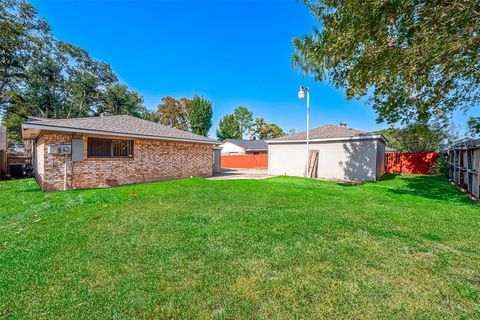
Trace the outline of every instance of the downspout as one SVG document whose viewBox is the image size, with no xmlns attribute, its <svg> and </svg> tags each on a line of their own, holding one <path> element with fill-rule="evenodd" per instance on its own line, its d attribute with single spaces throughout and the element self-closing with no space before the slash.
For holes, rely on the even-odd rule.
<svg viewBox="0 0 480 320">
<path fill-rule="evenodd" d="M 36 139 L 32 139 L 32 151 L 31 149 L 32 155 L 32 159 L 34 170 L 34 175 L 35 179 L 37 182 L 38 184 L 37 173 L 37 162 L 36 145 Z"/>
<path fill-rule="evenodd" d="M 67 154 L 64 154 L 64 191 L 68 190 L 67 189 Z"/>
<path fill-rule="evenodd" d="M 72 152 L 71 157 L 71 174 L 70 185 L 70 189 L 74 189 L 74 169 L 73 152 L 73 140 L 75 136 L 75 133 L 72 133 L 71 143 L 72 149 L 71 147 Z"/>
</svg>

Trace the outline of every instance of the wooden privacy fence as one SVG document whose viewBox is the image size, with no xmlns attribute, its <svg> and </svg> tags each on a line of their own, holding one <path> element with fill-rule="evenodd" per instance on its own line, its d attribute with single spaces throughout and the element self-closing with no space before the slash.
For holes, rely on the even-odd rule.
<svg viewBox="0 0 480 320">
<path fill-rule="evenodd" d="M 0 150 L 0 179 L 2 179 L 6 176 L 8 171 L 7 167 L 7 151 L 5 150 Z"/>
<path fill-rule="evenodd" d="M 268 168 L 268 154 L 261 154 L 257 155 L 221 155 L 221 164 L 222 168 L 252 168 L 263 169 Z"/>
<path fill-rule="evenodd" d="M 32 157 L 30 153 L 9 153 L 7 157 L 7 164 L 8 168 L 11 164 L 19 164 L 32 163 Z"/>
<path fill-rule="evenodd" d="M 6 177 L 9 172 L 10 165 L 13 164 L 19 164 L 32 163 L 32 156 L 30 153 L 24 152 L 9 153 L 5 150 L 0 150 L 0 179 L 2 179 Z"/>
<path fill-rule="evenodd" d="M 449 168 L 448 174 L 451 181 L 460 187 L 465 189 L 476 198 L 480 198 L 480 183 L 479 179 L 480 169 L 480 140 L 473 139 L 457 143 L 450 148 L 447 152 L 447 161 Z"/>
<path fill-rule="evenodd" d="M 386 152 L 385 155 L 385 160 L 386 170 L 388 173 L 407 174 L 432 174 L 432 167 L 436 162 L 438 158 L 439 154 L 436 152 Z"/>
</svg>

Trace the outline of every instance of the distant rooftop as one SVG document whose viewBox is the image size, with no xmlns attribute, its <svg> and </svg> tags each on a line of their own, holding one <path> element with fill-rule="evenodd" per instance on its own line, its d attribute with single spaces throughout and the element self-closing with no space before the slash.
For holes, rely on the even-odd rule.
<svg viewBox="0 0 480 320">
<path fill-rule="evenodd" d="M 250 150 L 259 151 L 268 150 L 268 146 L 266 142 L 263 140 L 244 140 L 228 139 L 223 142 L 229 142 L 238 146 L 246 150 Z"/>
<path fill-rule="evenodd" d="M 364 137 L 366 138 L 374 136 L 381 136 L 373 133 L 346 127 L 347 126 L 338 126 L 329 124 L 316 128 L 309 130 L 309 139 L 331 139 L 352 138 L 356 137 L 360 138 Z M 306 131 L 302 131 L 304 132 L 300 132 L 285 136 L 276 138 L 269 140 L 273 142 L 278 141 L 302 141 L 306 140 Z"/>
</svg>

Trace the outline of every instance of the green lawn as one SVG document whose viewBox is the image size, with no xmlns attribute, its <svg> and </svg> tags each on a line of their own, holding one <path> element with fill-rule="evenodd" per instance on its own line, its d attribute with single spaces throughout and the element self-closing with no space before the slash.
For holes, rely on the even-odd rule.
<svg viewBox="0 0 480 320">
<path fill-rule="evenodd" d="M 442 178 L 425 176 L 389 176 L 384 181 L 356 186 L 284 177 L 261 180 L 212 181 L 197 178 L 105 189 L 42 193 L 33 180 L 0 182 L 0 317 L 9 318 L 116 319 L 137 318 L 354 318 L 358 319 L 387 318 L 480 318 L 480 208 Z"/>
</svg>

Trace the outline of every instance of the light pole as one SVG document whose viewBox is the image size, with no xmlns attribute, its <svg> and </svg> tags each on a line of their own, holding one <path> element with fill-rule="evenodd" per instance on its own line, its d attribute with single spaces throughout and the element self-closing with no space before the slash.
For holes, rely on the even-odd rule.
<svg viewBox="0 0 480 320">
<path fill-rule="evenodd" d="M 310 96 L 309 98 L 310 91 L 309 87 L 305 87 L 302 85 L 300 85 L 298 93 L 298 98 L 300 99 L 304 99 L 306 92 L 306 109 L 307 107 L 306 114 L 306 162 L 307 160 L 306 166 L 306 170 L 305 177 L 309 177 L 309 118 L 310 100 Z"/>
</svg>

